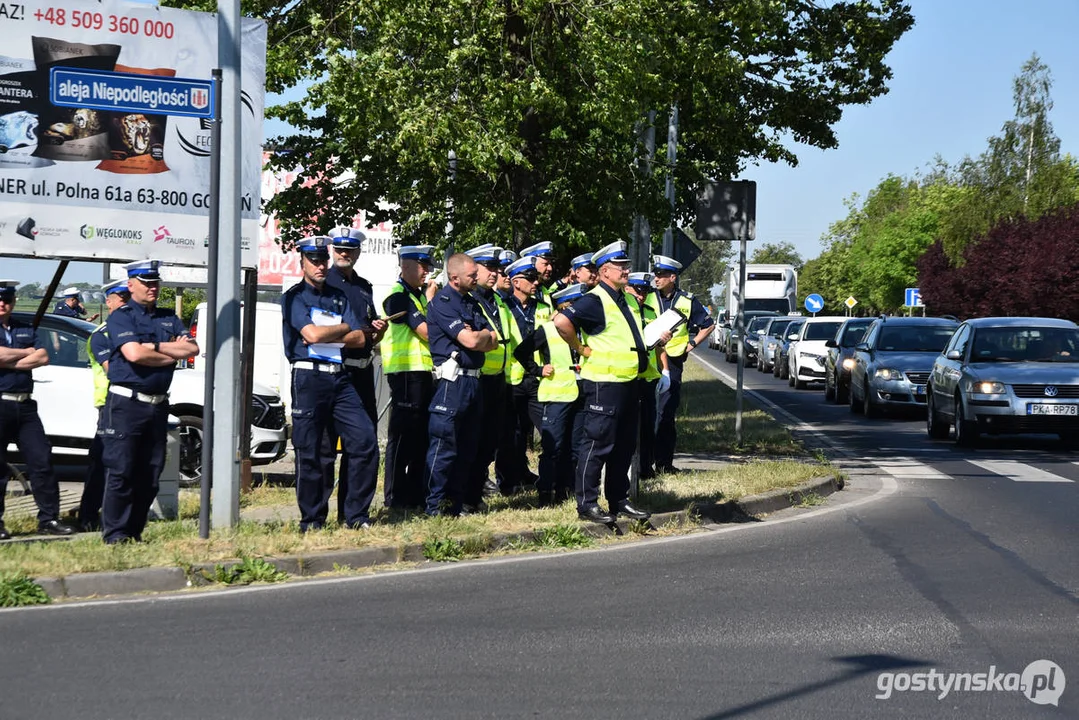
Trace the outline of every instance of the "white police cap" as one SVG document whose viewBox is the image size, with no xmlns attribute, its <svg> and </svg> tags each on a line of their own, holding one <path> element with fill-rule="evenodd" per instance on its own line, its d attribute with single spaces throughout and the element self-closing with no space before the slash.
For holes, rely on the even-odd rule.
<svg viewBox="0 0 1079 720">
<path fill-rule="evenodd" d="M 590 289 L 583 283 L 576 283 L 568 286 L 552 294 L 553 300 L 558 304 L 575 300 L 584 295 Z"/>
<path fill-rule="evenodd" d="M 553 243 L 549 241 L 543 241 L 545 242 L 540 242 L 523 249 L 521 252 L 521 257 L 549 257 L 553 255 Z"/>
<path fill-rule="evenodd" d="M 487 263 L 498 262 L 502 248 L 489 243 L 486 243 L 466 251 L 466 254 L 478 263 Z"/>
<path fill-rule="evenodd" d="M 80 294 L 80 290 L 76 287 L 68 287 L 61 292 L 61 295 L 66 298 L 67 297 L 78 297 Z"/>
<path fill-rule="evenodd" d="M 115 280 L 103 285 L 101 289 L 106 296 L 112 293 L 129 292 L 126 280 L 122 279 Z"/>
<path fill-rule="evenodd" d="M 608 262 L 629 263 L 630 259 L 627 253 L 627 243 L 624 241 L 617 241 L 610 244 L 593 254 L 592 258 L 592 262 L 597 268 Z"/>
<path fill-rule="evenodd" d="M 159 268 L 164 264 L 158 260 L 141 260 L 129 263 L 124 266 L 128 277 L 132 277 L 150 281 L 156 281 L 160 280 Z"/>
<path fill-rule="evenodd" d="M 399 261 L 409 259 L 430 265 L 434 264 L 432 254 L 435 249 L 433 245 L 407 245 L 396 248 Z"/>
<path fill-rule="evenodd" d="M 518 275 L 525 274 L 531 274 L 534 276 L 538 275 L 536 264 L 536 260 L 534 256 L 527 256 L 520 258 L 509 265 L 506 269 L 506 274 L 511 278 Z"/>
<path fill-rule="evenodd" d="M 669 257 L 661 255 L 653 255 L 652 258 L 653 269 L 657 271 L 668 271 L 677 273 L 681 271 L 683 267 L 681 263 Z"/>
<path fill-rule="evenodd" d="M 338 226 L 331 230 L 327 235 L 331 240 L 331 245 L 336 248 L 351 249 L 358 249 L 366 239 L 366 235 L 360 229 L 343 226 Z"/>
<path fill-rule="evenodd" d="M 592 260 L 594 253 L 588 252 L 589 253 L 584 253 L 573 258 L 571 262 L 571 269 L 576 270 L 593 264 Z"/>
<path fill-rule="evenodd" d="M 650 288 L 654 276 L 648 272 L 634 272 L 629 274 L 628 281 L 630 285 Z"/>
<path fill-rule="evenodd" d="M 16 280 L 4 279 L 0 279 L 0 293 L 5 292 L 13 292 L 20 283 Z"/>
<path fill-rule="evenodd" d="M 504 268 L 508 266 L 518 259 L 518 255 L 512 250 L 505 249 L 498 255 L 500 264 Z"/>
</svg>

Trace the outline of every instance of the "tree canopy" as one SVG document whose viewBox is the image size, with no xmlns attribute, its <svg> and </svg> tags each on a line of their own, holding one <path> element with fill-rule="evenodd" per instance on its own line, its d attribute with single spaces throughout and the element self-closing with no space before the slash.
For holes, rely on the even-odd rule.
<svg viewBox="0 0 1079 720">
<path fill-rule="evenodd" d="M 267 116 L 282 119 L 297 131 L 273 140 L 273 168 L 303 167 L 302 181 L 273 198 L 266 209 L 279 215 L 287 243 L 312 230 L 325 230 L 363 209 L 374 222 L 392 219 L 401 237 L 442 245 L 448 219 L 461 246 L 490 241 L 515 249 L 539 240 L 552 240 L 563 257 L 627 236 L 635 214 L 646 215 L 654 228 L 666 227 L 672 214 L 663 194 L 664 162 L 653 162 L 648 173 L 639 172 L 637 135 L 648 110 L 657 111 L 660 124 L 673 104 L 680 110 L 675 219 L 681 225 L 695 212 L 696 195 L 705 180 L 734 178 L 750 160 L 797 162 L 793 142 L 829 149 L 837 144 L 833 128 L 846 106 L 863 104 L 886 92 L 891 72 L 884 57 L 914 20 L 903 0 L 818 1 L 814 0 L 741 0 L 737 2 L 632 0 L 558 2 L 543 0 L 243 0 L 244 14 L 265 18 L 269 26 L 267 89 L 296 98 L 267 109 Z M 206 1 L 171 0 L 179 6 L 198 7 Z M 447 156 L 456 155 L 456 171 L 451 174 Z"/>
</svg>

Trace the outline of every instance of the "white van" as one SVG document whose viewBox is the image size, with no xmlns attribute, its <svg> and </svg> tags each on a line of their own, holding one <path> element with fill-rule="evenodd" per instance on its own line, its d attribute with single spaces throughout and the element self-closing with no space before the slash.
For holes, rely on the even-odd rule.
<svg viewBox="0 0 1079 720">
<path fill-rule="evenodd" d="M 256 306 L 255 324 L 254 381 L 259 384 L 271 388 L 281 396 L 286 407 L 290 407 L 290 392 L 289 369 L 283 350 L 281 308 L 279 304 L 270 302 L 258 302 Z M 198 328 L 203 326 L 207 303 L 200 303 L 195 309 L 190 329 L 192 336 L 198 338 Z M 200 352 L 193 365 L 197 368 L 204 367 L 207 349 L 204 343 L 200 343 Z M 241 311 L 241 335 L 242 331 L 242 309 Z"/>
</svg>

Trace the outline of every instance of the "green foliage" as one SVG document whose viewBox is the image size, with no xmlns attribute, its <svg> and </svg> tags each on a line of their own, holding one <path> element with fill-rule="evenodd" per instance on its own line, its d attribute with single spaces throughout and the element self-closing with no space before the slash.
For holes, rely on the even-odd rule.
<svg viewBox="0 0 1079 720">
<path fill-rule="evenodd" d="M 288 573 L 279 570 L 272 564 L 262 558 L 244 556 L 238 564 L 228 567 L 218 564 L 216 565 L 212 579 L 217 582 L 229 585 L 244 585 L 256 582 L 277 583 L 288 579 Z"/>
<path fill-rule="evenodd" d="M 797 269 L 801 269 L 805 262 L 792 243 L 784 241 L 779 243 L 765 243 L 756 247 L 748 262 L 758 264 L 787 264 L 792 265 Z"/>
<path fill-rule="evenodd" d="M 15 607 L 44 604 L 49 604 L 52 600 L 44 589 L 25 574 L 20 572 L 13 573 L 0 573 L 0 607 Z"/>
<path fill-rule="evenodd" d="M 242 11 L 268 21 L 267 88 L 286 99 L 266 112 L 296 130 L 272 141 L 274 169 L 305 167 L 298 184 L 269 201 L 267 211 L 279 213 L 287 244 L 313 229 L 325 230 L 365 209 L 371 222 L 393 220 L 401 237 L 443 245 L 446 221 L 452 217 L 457 246 L 489 241 L 517 249 L 536 240 L 553 239 L 562 260 L 628 234 L 634 214 L 647 215 L 653 227 L 664 227 L 672 217 L 664 196 L 662 162 L 639 172 L 637 135 L 650 109 L 662 127 L 668 107 L 678 104 L 680 125 L 674 220 L 682 224 L 695 213 L 697 193 L 705 179 L 734 177 L 752 159 L 795 161 L 794 142 L 826 149 L 837 144 L 832 128 L 848 105 L 864 104 L 887 91 L 886 55 L 914 20 L 902 0 L 866 0 L 855 3 L 806 3 L 801 0 L 725 3 L 690 0 L 673 4 L 656 0 L 467 2 L 462 0 L 313 0 L 300 4 L 283 0 L 244 0 Z M 170 4 L 208 10 L 207 0 L 171 0 Z M 456 171 L 450 176 L 448 152 L 456 153 Z"/>
<path fill-rule="evenodd" d="M 181 315 L 181 319 L 184 324 L 189 326 L 194 315 L 196 307 L 207 299 L 205 290 L 186 288 L 183 294 L 183 306 Z M 162 287 L 159 295 L 158 306 L 165 308 L 175 308 L 176 296 L 175 288 L 169 287 Z"/>
<path fill-rule="evenodd" d="M 436 562 L 456 562 L 463 558 L 465 553 L 463 544 L 459 540 L 451 538 L 428 538 L 423 541 L 423 556 L 427 559 Z"/>
<path fill-rule="evenodd" d="M 594 543 L 593 538 L 585 534 L 578 525 L 559 524 L 552 527 L 540 529 L 536 533 L 536 543 L 541 546 L 552 548 L 570 548 L 590 546 Z"/>
</svg>

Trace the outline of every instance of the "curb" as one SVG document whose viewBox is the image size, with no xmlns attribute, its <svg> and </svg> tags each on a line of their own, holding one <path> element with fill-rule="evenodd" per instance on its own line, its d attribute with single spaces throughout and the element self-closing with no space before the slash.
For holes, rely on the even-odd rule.
<svg viewBox="0 0 1079 720">
<path fill-rule="evenodd" d="M 241 564 L 240 559 L 224 562 L 193 565 L 186 570 L 179 567 L 142 568 L 129 570 L 73 574 L 62 577 L 39 577 L 33 579 L 55 600 L 173 591 L 215 584 L 212 578 L 219 567 L 227 571 Z M 649 522 L 654 528 L 674 524 L 681 526 L 692 524 L 699 519 L 706 525 L 760 521 L 757 516 L 800 505 L 805 502 L 830 495 L 842 489 L 843 482 L 832 477 L 821 477 L 791 488 L 772 491 L 734 501 L 691 505 L 687 510 L 654 514 Z M 265 561 L 293 577 L 308 577 L 347 567 L 353 570 L 411 562 L 426 562 L 421 542 L 393 547 L 387 546 L 332 551 L 305 556 L 266 557 Z M 622 520 L 611 526 L 591 524 L 580 526 L 585 534 L 596 538 L 627 534 L 635 531 L 635 523 Z M 507 547 L 512 543 L 535 540 L 534 530 L 517 533 L 498 533 L 487 538 L 486 550 L 491 551 Z"/>
</svg>

